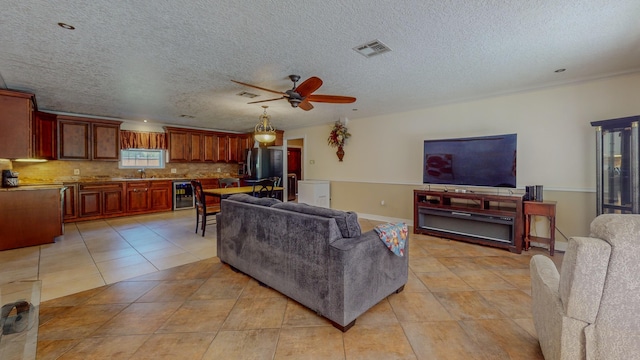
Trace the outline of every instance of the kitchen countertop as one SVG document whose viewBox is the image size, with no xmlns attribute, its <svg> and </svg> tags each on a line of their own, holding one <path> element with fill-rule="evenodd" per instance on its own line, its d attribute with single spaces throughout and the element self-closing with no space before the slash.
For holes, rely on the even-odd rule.
<svg viewBox="0 0 640 360">
<path fill-rule="evenodd" d="M 44 185 L 21 185 L 17 187 L 14 187 L 0 188 L 0 191 L 6 192 L 7 191 L 26 191 L 41 190 L 60 189 L 64 187 L 64 185 L 60 184 L 48 184 Z"/>
</svg>

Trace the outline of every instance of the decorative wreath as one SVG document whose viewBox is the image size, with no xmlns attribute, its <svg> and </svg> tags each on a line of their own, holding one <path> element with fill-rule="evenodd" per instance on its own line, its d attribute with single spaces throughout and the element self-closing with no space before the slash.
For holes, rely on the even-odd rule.
<svg viewBox="0 0 640 360">
<path fill-rule="evenodd" d="M 345 142 L 351 135 L 345 125 L 337 121 L 333 126 L 328 138 L 328 145 L 332 147 L 340 147 L 344 146 Z"/>
</svg>

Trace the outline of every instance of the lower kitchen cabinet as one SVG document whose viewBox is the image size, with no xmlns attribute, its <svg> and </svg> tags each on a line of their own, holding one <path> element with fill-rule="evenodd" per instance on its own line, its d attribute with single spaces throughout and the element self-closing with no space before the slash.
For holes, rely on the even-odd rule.
<svg viewBox="0 0 640 360">
<path fill-rule="evenodd" d="M 61 211 L 61 186 L 38 186 L 26 187 L 0 189 L 0 228 L 3 232 L 0 236 L 0 250 L 12 249 L 49 243 L 53 243 L 57 237 L 63 234 Z"/>
<path fill-rule="evenodd" d="M 170 210 L 172 207 L 172 199 L 171 195 L 172 189 L 172 181 L 136 181 L 134 182 L 127 182 L 126 186 L 127 190 L 127 205 L 126 209 L 127 213 L 153 212 Z"/>
<path fill-rule="evenodd" d="M 97 218 L 115 216 L 125 213 L 124 202 L 125 195 L 124 190 L 124 183 L 120 182 L 112 182 L 110 183 L 102 183 L 80 184 L 78 192 L 79 202 L 79 217 L 83 220 L 90 218 Z"/>
<path fill-rule="evenodd" d="M 172 210 L 172 180 L 142 180 L 138 181 L 87 183 L 64 183 L 66 187 L 63 208 L 63 216 L 64 222 L 71 222 L 140 214 L 155 212 L 168 211 Z"/>
<path fill-rule="evenodd" d="M 149 191 L 150 183 L 147 181 L 141 181 L 139 182 L 128 182 L 126 185 L 126 194 L 127 192 L 126 201 L 127 204 L 126 209 L 127 213 L 146 211 L 148 210 L 150 201 Z"/>
<path fill-rule="evenodd" d="M 65 222 L 74 221 L 78 216 L 78 183 L 65 183 L 62 185 L 66 188 L 64 192 L 63 205 L 63 218 Z"/>
<path fill-rule="evenodd" d="M 151 193 L 149 211 L 164 211 L 171 210 L 173 205 L 172 202 L 172 181 L 152 181 L 150 188 Z"/>
</svg>

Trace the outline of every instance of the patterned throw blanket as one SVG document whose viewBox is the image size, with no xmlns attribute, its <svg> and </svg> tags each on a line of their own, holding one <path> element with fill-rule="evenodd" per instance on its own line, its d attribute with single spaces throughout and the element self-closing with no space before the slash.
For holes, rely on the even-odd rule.
<svg viewBox="0 0 640 360">
<path fill-rule="evenodd" d="M 406 241 L 408 237 L 408 229 L 406 223 L 400 222 L 402 223 L 391 223 L 383 224 L 379 225 L 374 228 L 375 231 L 386 246 L 396 255 L 401 257 L 404 256 L 404 252 Z"/>
</svg>

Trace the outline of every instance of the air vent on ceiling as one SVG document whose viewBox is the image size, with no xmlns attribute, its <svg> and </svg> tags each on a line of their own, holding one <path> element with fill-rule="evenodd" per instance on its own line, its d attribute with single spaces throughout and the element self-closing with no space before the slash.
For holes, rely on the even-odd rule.
<svg viewBox="0 0 640 360">
<path fill-rule="evenodd" d="M 180 115 L 179 117 L 183 118 L 192 119 L 196 117 L 194 116 L 184 114 Z"/>
<path fill-rule="evenodd" d="M 236 95 L 243 97 L 250 98 L 254 98 L 258 96 L 260 96 L 259 95 L 244 91 L 241 92 Z"/>
<path fill-rule="evenodd" d="M 376 39 L 376 40 L 371 41 L 353 48 L 357 52 L 366 57 L 370 57 L 391 51 L 391 49 L 380 41 Z"/>
</svg>

